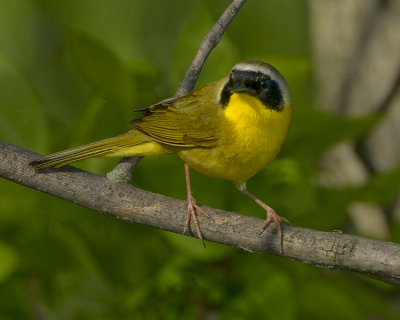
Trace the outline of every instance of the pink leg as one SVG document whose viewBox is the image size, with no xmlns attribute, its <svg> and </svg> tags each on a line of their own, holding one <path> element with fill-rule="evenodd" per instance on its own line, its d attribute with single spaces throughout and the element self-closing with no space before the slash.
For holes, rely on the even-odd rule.
<svg viewBox="0 0 400 320">
<path fill-rule="evenodd" d="M 203 235 L 201 231 L 200 225 L 197 214 L 198 211 L 212 220 L 211 216 L 198 206 L 196 201 L 192 194 L 191 190 L 190 181 L 190 177 L 189 166 L 185 162 L 185 174 L 187 190 L 187 211 L 185 225 L 183 233 L 187 233 L 190 227 L 192 216 L 196 229 L 198 238 L 200 239 L 204 247 L 205 247 L 204 239 Z"/>
<path fill-rule="evenodd" d="M 267 217 L 262 227 L 262 232 L 273 222 L 275 222 L 276 227 L 278 231 L 278 237 L 282 244 L 282 232 L 280 223 L 281 221 L 285 222 L 290 223 L 287 219 L 278 215 L 273 208 L 270 207 L 254 195 L 248 191 L 247 192 L 246 185 L 242 184 L 238 189 L 244 194 L 248 196 L 252 199 L 264 209 L 266 210 Z"/>
</svg>

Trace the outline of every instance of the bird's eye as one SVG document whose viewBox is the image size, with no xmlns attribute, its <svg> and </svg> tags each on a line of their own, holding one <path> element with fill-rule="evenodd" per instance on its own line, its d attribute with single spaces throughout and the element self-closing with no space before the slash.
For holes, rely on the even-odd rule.
<svg viewBox="0 0 400 320">
<path fill-rule="evenodd" d="M 270 83 L 270 79 L 266 78 L 265 78 L 260 81 L 260 85 L 262 88 L 266 88 L 268 87 Z"/>
</svg>

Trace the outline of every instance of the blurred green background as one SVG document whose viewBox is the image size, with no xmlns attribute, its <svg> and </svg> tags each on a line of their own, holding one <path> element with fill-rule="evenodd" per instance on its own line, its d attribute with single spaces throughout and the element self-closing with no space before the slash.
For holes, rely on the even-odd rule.
<svg viewBox="0 0 400 320">
<path fill-rule="evenodd" d="M 211 243 L 204 249 L 198 240 L 120 221 L 1 179 L 0 191 L 0 319 L 241 319 L 399 319 L 400 291 L 394 287 L 355 274 L 328 270 L 276 257 L 250 253 Z M 172 95 L 204 36 L 230 1 L 80 0 L 0 0 L 0 140 L 43 154 L 105 138 L 129 130 L 133 109 L 142 108 Z M 242 9 L 208 60 L 198 81 L 198 86 L 226 75 L 238 60 L 259 59 L 273 64 L 284 74 L 290 86 L 295 106 L 295 119 L 289 138 L 278 159 L 249 181 L 248 188 L 296 225 L 328 231 L 338 229 L 353 232 L 345 209 L 349 202 L 355 200 L 373 201 L 386 207 L 395 197 L 394 183 L 400 175 L 398 170 L 386 175 L 377 175 L 363 188 L 329 189 L 316 185 L 317 168 L 314 161 L 324 150 L 345 139 L 356 139 L 366 133 L 377 118 L 370 117 L 353 120 L 336 118 L 318 111 L 313 106 L 309 31 L 307 2 L 294 0 L 272 1 L 249 1 Z M 186 198 L 182 161 L 173 155 L 144 159 L 135 170 L 134 186 L 182 199 Z M 230 182 L 215 180 L 193 172 L 192 184 L 196 198 L 202 204 L 264 218 L 264 213 L 258 206 L 237 191 Z M 111 169 L 118 160 L 97 160 L 83 161 L 76 166 L 101 174 Z M 400 242 L 400 225 L 391 222 L 391 241 Z"/>
</svg>

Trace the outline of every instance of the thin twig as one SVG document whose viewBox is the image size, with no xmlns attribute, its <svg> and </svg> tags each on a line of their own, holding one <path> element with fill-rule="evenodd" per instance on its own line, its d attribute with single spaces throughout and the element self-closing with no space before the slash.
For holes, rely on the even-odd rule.
<svg viewBox="0 0 400 320">
<path fill-rule="evenodd" d="M 127 183 L 131 183 L 133 176 L 133 172 L 135 169 L 137 165 L 143 157 L 137 156 L 139 157 L 128 157 L 122 158 L 119 162 L 111 171 L 106 174 L 106 178 L 111 182 L 116 183 L 124 182 Z"/>
<path fill-rule="evenodd" d="M 205 62 L 208 56 L 213 49 L 219 42 L 222 36 L 231 22 L 234 18 L 240 9 L 244 4 L 247 0 L 234 0 L 228 7 L 221 16 L 210 31 L 205 37 L 202 42 L 199 49 L 196 54 L 191 64 L 187 70 L 184 77 L 180 83 L 177 90 L 176 95 L 178 96 L 192 91 L 199 76 Z"/>
<path fill-rule="evenodd" d="M 270 226 L 260 236 L 259 231 L 264 221 L 260 219 L 202 206 L 202 209 L 212 216 L 211 220 L 199 214 L 199 218 L 204 236 L 208 240 L 247 250 L 276 255 L 331 269 L 349 270 L 361 273 L 395 285 L 400 285 L 400 244 L 381 241 L 333 232 L 323 232 L 283 225 L 283 251 L 276 235 L 276 226 Z M 102 213 L 107 214 L 131 223 L 138 223 L 181 234 L 185 223 L 185 216 L 181 213 L 186 211 L 186 202 L 142 190 L 125 183 L 112 183 L 104 176 L 91 173 L 69 166 L 58 169 L 45 169 L 37 172 L 28 163 L 37 158 L 37 154 L 0 141 L 0 177 L 72 202 Z"/>
</svg>

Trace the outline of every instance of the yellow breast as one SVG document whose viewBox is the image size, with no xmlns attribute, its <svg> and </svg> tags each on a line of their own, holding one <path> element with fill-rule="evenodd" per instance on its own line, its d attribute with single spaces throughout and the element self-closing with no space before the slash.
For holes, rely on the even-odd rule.
<svg viewBox="0 0 400 320">
<path fill-rule="evenodd" d="M 243 93 L 233 93 L 228 104 L 225 108 L 221 120 L 221 137 L 216 147 L 208 149 L 195 149 L 179 152 L 178 155 L 194 169 L 208 176 L 220 178 L 234 181 L 235 185 L 239 185 L 261 170 L 270 161 L 278 154 L 287 135 L 292 118 L 292 106 L 285 107 L 282 111 L 278 111 L 266 108 L 258 99 L 250 95 Z"/>
</svg>

